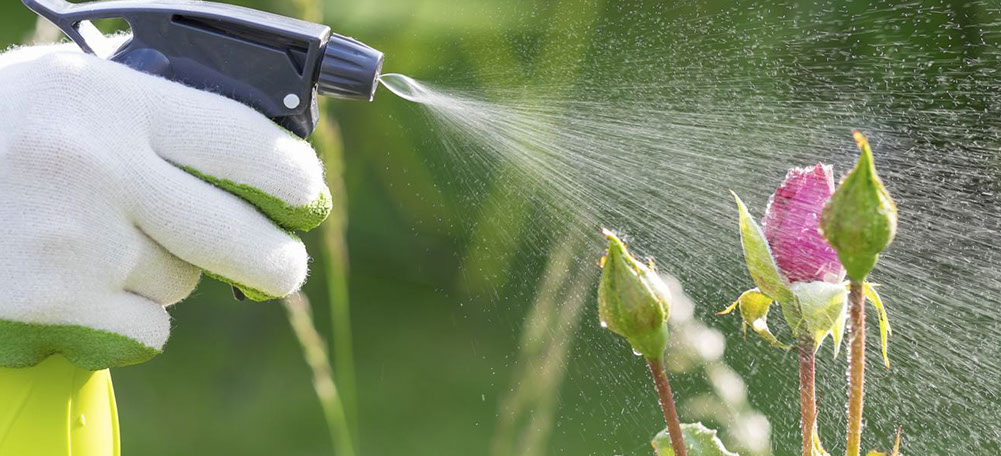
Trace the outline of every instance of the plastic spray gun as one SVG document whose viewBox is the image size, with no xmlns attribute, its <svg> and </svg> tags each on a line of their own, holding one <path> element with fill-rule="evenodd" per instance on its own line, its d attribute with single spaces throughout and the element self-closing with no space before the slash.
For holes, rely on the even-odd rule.
<svg viewBox="0 0 1001 456">
<path fill-rule="evenodd" d="M 215 92 L 250 106 L 300 137 L 310 136 L 317 122 L 316 94 L 356 100 L 371 100 L 377 87 L 383 60 L 382 53 L 354 39 L 331 33 L 327 26 L 233 5 L 185 0 L 113 0 L 71 4 L 64 0 L 22 0 L 25 5 L 57 26 L 85 51 L 92 54 L 99 53 L 106 44 L 106 39 L 90 21 L 104 19 L 122 18 L 131 26 L 132 38 L 118 49 L 112 51 L 109 58 L 140 71 L 164 77 L 195 88 Z"/>
<path fill-rule="evenodd" d="M 25 5 L 60 28 L 84 51 L 119 62 L 137 70 L 156 75 L 196 88 L 214 92 L 248 105 L 303 139 L 312 133 L 318 121 L 317 94 L 356 100 L 371 100 L 378 84 L 384 54 L 348 37 L 333 34 L 327 26 L 232 5 L 186 0 L 114 0 L 80 3 L 72 3 L 62 0 L 22 0 Z M 119 454 L 118 418 L 109 370 L 91 371 L 79 368 L 60 355 L 54 355 L 35 366 L 17 369 L 0 367 L 0 454 L 62 456 L 106 456 Z M 131 39 L 115 48 L 90 21 L 102 19 L 124 19 L 132 29 Z"/>
</svg>

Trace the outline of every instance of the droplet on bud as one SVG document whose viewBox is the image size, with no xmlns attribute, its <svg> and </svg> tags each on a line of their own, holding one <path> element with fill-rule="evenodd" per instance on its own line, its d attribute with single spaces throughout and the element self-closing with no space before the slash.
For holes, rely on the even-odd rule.
<svg viewBox="0 0 1001 456">
<path fill-rule="evenodd" d="M 649 266 L 637 260 L 628 250 L 623 242 L 612 231 L 602 230 L 609 242 L 608 249 L 602 263 L 602 273 L 598 291 L 599 316 L 602 326 L 626 338 L 635 352 L 647 358 L 660 358 L 667 345 L 667 327 L 666 322 L 669 314 L 671 301 L 668 288 L 656 272 L 651 261 Z"/>
</svg>

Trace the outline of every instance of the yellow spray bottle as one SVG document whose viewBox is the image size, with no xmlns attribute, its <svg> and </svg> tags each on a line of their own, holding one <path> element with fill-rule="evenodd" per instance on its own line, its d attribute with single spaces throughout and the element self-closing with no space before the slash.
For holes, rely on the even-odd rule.
<svg viewBox="0 0 1001 456">
<path fill-rule="evenodd" d="M 115 398 L 109 370 L 89 371 L 76 366 L 61 355 L 53 355 L 36 365 L 24 368 L 0 368 L 0 455 L 35 456 L 118 456 L 120 452 L 118 419 Z"/>
</svg>

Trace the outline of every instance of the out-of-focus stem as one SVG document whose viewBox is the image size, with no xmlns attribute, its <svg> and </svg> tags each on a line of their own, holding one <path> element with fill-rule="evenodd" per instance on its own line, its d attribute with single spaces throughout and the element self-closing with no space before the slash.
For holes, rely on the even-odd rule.
<svg viewBox="0 0 1001 456">
<path fill-rule="evenodd" d="M 358 438 L 356 398 L 356 380 L 348 285 L 349 260 L 346 239 L 347 217 L 347 201 L 343 179 L 343 157 L 339 131 L 336 124 L 329 120 L 321 119 L 313 137 L 314 144 L 323 157 L 325 163 L 327 184 L 330 190 L 333 205 L 330 215 L 321 227 L 325 260 L 325 275 L 331 319 L 331 332 L 334 372 L 340 387 L 350 425 L 354 436 Z"/>
<path fill-rule="evenodd" d="M 325 162 L 326 182 L 331 194 L 332 210 L 325 223 L 321 226 L 326 264 L 325 275 L 331 319 L 331 334 L 334 371 L 340 387 L 344 410 L 353 436 L 358 440 L 356 394 L 356 380 L 348 288 L 348 256 L 346 238 L 347 214 L 347 199 L 343 177 L 343 155 L 339 132 L 336 123 L 323 117 L 328 114 L 326 99 L 317 100 L 321 116 L 312 138 L 315 147 Z M 324 23 L 324 2 L 320 0 L 292 0 L 302 19 L 311 22 Z"/>
<path fill-rule="evenodd" d="M 646 360 L 650 371 L 654 381 L 659 400 L 667 426 L 675 456 L 687 456 L 681 428 L 668 378 L 662 358 L 647 358 Z"/>
<path fill-rule="evenodd" d="M 815 370 L 815 351 L 814 342 L 808 337 L 804 337 L 799 340 L 798 349 L 801 414 L 802 448 L 803 456 L 813 456 L 813 450 L 814 432 L 816 428 Z"/>
<path fill-rule="evenodd" d="M 846 456 L 858 456 L 860 452 L 860 447 L 864 393 L 865 335 L 864 281 L 851 280 L 849 296 L 849 325 L 850 335 L 849 340 L 850 346 L 849 363 L 849 384 L 848 422 Z"/>
<path fill-rule="evenodd" d="M 590 273 L 581 271 L 573 260 L 580 243 L 579 232 L 572 232 L 568 237 L 549 250 L 547 265 L 537 288 L 535 299 L 522 328 L 516 372 L 512 377 L 510 392 L 504 395 L 499 402 L 498 415 L 490 451 L 490 456 L 539 456 L 547 453 L 547 440 L 551 432 L 560 388 L 564 378 L 567 365 L 567 356 L 573 344 L 575 332 L 590 289 L 593 285 L 593 277 Z"/>
<path fill-rule="evenodd" d="M 313 385 L 325 416 L 337 456 L 354 456 L 355 452 L 352 442 L 352 437 L 343 405 L 329 363 L 325 344 L 314 325 L 308 300 L 302 294 L 297 292 L 283 299 L 283 303 L 287 311 L 289 321 L 300 344 L 306 361 L 313 373 Z"/>
<path fill-rule="evenodd" d="M 322 0 L 292 0 L 292 3 L 298 12 L 299 17 L 303 20 L 322 24 L 324 11 Z"/>
</svg>

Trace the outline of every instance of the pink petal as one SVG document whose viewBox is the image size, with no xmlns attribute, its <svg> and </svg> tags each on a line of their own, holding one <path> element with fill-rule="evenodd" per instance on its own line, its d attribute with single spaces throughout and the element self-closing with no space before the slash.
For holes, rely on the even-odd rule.
<svg viewBox="0 0 1001 456">
<path fill-rule="evenodd" d="M 835 252 L 818 232 L 819 219 L 824 206 L 834 191 L 833 167 L 819 163 L 813 168 L 791 168 L 782 184 L 771 197 L 763 222 L 763 230 L 779 269 L 790 282 L 809 282 L 816 281 L 841 282 L 844 277 L 844 271 Z"/>
</svg>

